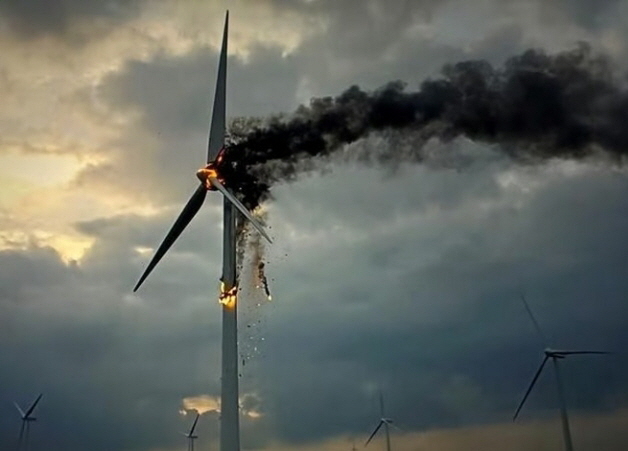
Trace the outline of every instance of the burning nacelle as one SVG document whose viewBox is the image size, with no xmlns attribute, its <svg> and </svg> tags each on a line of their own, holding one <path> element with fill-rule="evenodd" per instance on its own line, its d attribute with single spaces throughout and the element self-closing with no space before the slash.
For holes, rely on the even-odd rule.
<svg viewBox="0 0 628 451">
<path fill-rule="evenodd" d="M 223 159 L 224 147 L 218 154 L 216 160 L 208 164 L 197 171 L 196 175 L 206 189 L 210 191 L 216 191 L 219 189 L 212 183 L 212 179 L 217 180 L 224 185 L 224 180 L 219 174 L 217 167 Z"/>
</svg>

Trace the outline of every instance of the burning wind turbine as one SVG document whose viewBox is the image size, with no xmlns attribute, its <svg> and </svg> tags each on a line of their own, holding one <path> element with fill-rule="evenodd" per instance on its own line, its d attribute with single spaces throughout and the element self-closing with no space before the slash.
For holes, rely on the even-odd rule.
<svg viewBox="0 0 628 451">
<path fill-rule="evenodd" d="M 602 351 L 578 350 L 558 350 L 547 347 L 544 350 L 544 357 L 514 414 L 513 421 L 515 421 L 530 393 L 549 359 L 551 358 L 554 368 L 559 405 L 560 407 L 563 437 L 566 451 L 573 451 L 573 447 L 564 393 L 563 385 L 558 363 L 558 359 L 563 359 L 571 355 L 604 354 L 610 353 Z M 526 310 L 538 334 L 545 343 L 547 343 L 545 336 L 526 301 L 524 296 L 521 297 Z"/>
<path fill-rule="evenodd" d="M 239 451 L 239 408 L 237 332 L 237 299 L 238 281 L 236 263 L 236 209 L 248 219 L 264 238 L 272 242 L 262 226 L 228 188 L 229 183 L 221 175 L 221 166 L 223 162 L 225 145 L 226 87 L 227 42 L 228 30 L 228 12 L 227 10 L 224 28 L 210 130 L 206 163 L 196 174 L 201 182 L 152 258 L 133 290 L 137 291 L 147 277 L 199 210 L 204 202 L 207 191 L 220 191 L 223 195 L 223 271 L 221 279 L 221 292 L 219 300 L 222 305 L 222 366 L 221 389 L 221 420 L 220 451 Z"/>
</svg>

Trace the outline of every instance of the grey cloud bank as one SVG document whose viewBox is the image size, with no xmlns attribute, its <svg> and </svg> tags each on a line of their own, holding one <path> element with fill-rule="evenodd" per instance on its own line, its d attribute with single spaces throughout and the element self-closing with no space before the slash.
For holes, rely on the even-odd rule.
<svg viewBox="0 0 628 451">
<path fill-rule="evenodd" d="M 565 370 L 568 401 L 576 413 L 609 415 L 626 406 L 628 371 L 626 349 L 627 179 L 625 168 L 594 157 L 575 163 L 553 160 L 540 165 L 519 165 L 488 146 L 460 138 L 446 144 L 430 141 L 423 164 L 381 169 L 351 161 L 342 151 L 294 182 L 276 185 L 273 201 L 265 204 L 275 244 L 266 251 L 274 301 L 257 308 L 257 294 L 243 300 L 242 349 L 248 353 L 242 376 L 244 390 L 258 393 L 261 419 L 245 421 L 244 440 L 247 448 L 300 447 L 333 437 L 366 433 L 378 412 L 372 387 L 383 384 L 389 413 L 407 431 L 464 428 L 434 432 L 442 443 L 469 441 L 466 428 L 508 420 L 540 357 L 540 346 L 517 298 L 523 288 L 542 323 L 558 345 L 594 347 L 617 352 L 608 359 L 568 361 Z M 177 434 L 191 419 L 178 414 L 183 397 L 219 393 L 219 307 L 217 303 L 219 236 L 216 211 L 207 208 L 190 226 L 139 297 L 129 294 L 148 257 L 136 249 L 157 244 L 196 182 L 192 175 L 204 153 L 215 54 L 202 47 L 181 55 L 160 54 L 142 61 L 130 61 L 95 88 L 94 95 L 115 111 L 135 110 L 142 113 L 120 131 L 115 158 L 86 180 L 99 190 L 115 189 L 149 201 L 160 208 L 152 215 L 114 215 L 75 224 L 78 231 L 96 240 L 79 264 L 65 264 L 53 250 L 37 246 L 0 252 L 0 443 L 10 443 L 20 427 L 11 402 L 27 403 L 43 390 L 40 419 L 33 429 L 34 446 L 50 450 L 176 450 L 184 447 Z M 471 26 L 455 13 L 462 3 L 406 2 L 397 10 L 374 1 L 367 10 L 352 2 L 276 2 L 272 5 L 329 19 L 327 32 L 307 39 L 290 56 L 263 45 L 247 61 L 230 58 L 231 115 L 259 115 L 292 110 L 311 96 L 334 94 L 357 82 L 370 90 L 394 78 L 417 84 L 447 62 L 483 57 L 496 64 L 532 45 L 563 50 L 573 48 L 574 40 L 587 39 L 596 50 L 605 49 L 604 33 L 611 30 L 622 40 L 627 30 L 617 19 L 626 2 L 563 1 L 544 7 L 545 17 L 532 14 L 538 2 L 477 2 L 476 9 L 494 8 L 494 16 L 482 16 Z M 604 433 L 607 426 L 593 421 L 580 437 L 582 449 L 625 449 L 626 436 Z M 523 414 L 524 419 L 554 417 L 552 380 L 544 377 Z M 22 17 L 42 36 L 80 23 L 81 7 L 68 4 L 67 23 Z M 216 446 L 216 414 L 205 414 L 198 425 L 204 447 Z M 551 442 L 561 434 L 552 423 L 533 443 L 520 439 L 531 450 Z M 391 144 L 380 135 L 353 145 L 386 150 Z M 108 24 L 132 24 L 133 10 Z M 486 425 L 480 436 L 510 437 Z M 399 446 L 416 449 L 422 438 L 413 436 Z M 422 25 L 441 24 L 432 35 L 424 35 Z M 621 45 L 611 60 L 620 66 Z"/>
</svg>

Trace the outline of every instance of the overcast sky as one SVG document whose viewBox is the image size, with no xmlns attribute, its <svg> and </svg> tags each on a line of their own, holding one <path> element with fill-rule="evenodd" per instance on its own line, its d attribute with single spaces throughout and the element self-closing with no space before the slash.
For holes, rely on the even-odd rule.
<svg viewBox="0 0 628 451">
<path fill-rule="evenodd" d="M 415 90 L 425 78 L 438 78 L 443 64 L 481 58 L 496 66 L 532 47 L 552 53 L 573 50 L 583 41 L 609 60 L 621 90 L 628 79 L 628 0 L 248 0 L 200 1 L 10 0 L 0 2 L 0 449 L 12 449 L 21 426 L 13 401 L 25 407 L 43 392 L 32 434 L 33 449 L 56 451 L 178 451 L 186 448 L 183 432 L 200 410 L 198 450 L 217 449 L 221 311 L 217 302 L 221 249 L 221 203 L 214 194 L 137 295 L 131 289 L 197 183 L 194 172 L 203 163 L 224 11 L 230 9 L 228 116 L 265 116 L 291 112 L 314 97 L 336 95 L 354 84 L 371 91 L 394 79 Z M 510 419 L 542 356 L 543 346 L 613 350 L 613 356 L 573 357 L 562 363 L 576 449 L 619 451 L 628 448 L 628 304 L 628 167 L 603 156 L 522 164 L 506 156 L 498 143 L 475 142 L 463 136 L 448 142 L 428 141 L 423 164 L 355 162 L 347 148 L 312 166 L 294 181 L 274 186 L 263 210 L 274 243 L 264 249 L 273 301 L 254 286 L 250 265 L 244 264 L 240 310 L 242 447 L 251 450 L 350 450 L 353 437 L 359 449 L 378 420 L 377 389 L 384 392 L 387 413 L 404 430 L 393 434 L 393 447 L 404 450 L 551 450 L 562 446 L 552 373 L 543 374 L 516 424 Z M 350 146 L 388 154 L 395 145 L 418 146 L 410 136 L 371 135 Z M 519 297 L 524 293 L 550 343 L 538 338 Z M 368 446 L 383 449 L 381 437 Z"/>
</svg>

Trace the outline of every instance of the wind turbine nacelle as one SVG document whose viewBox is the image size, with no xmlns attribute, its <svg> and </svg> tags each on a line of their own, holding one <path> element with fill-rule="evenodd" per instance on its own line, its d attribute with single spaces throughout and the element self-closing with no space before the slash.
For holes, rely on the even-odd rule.
<svg viewBox="0 0 628 451">
<path fill-rule="evenodd" d="M 209 191 L 216 191 L 217 189 L 211 182 L 211 178 L 217 179 L 223 182 L 220 178 L 213 162 L 198 170 L 196 173 L 197 178 L 201 181 L 204 187 Z"/>
<path fill-rule="evenodd" d="M 23 421 L 33 422 L 37 420 L 37 418 L 33 417 L 27 417 L 23 419 L 25 420 Z"/>
<path fill-rule="evenodd" d="M 554 349 L 548 348 L 547 347 L 544 351 L 544 354 L 549 357 L 553 358 L 557 358 L 561 359 L 565 358 L 565 355 L 560 351 Z"/>
</svg>

